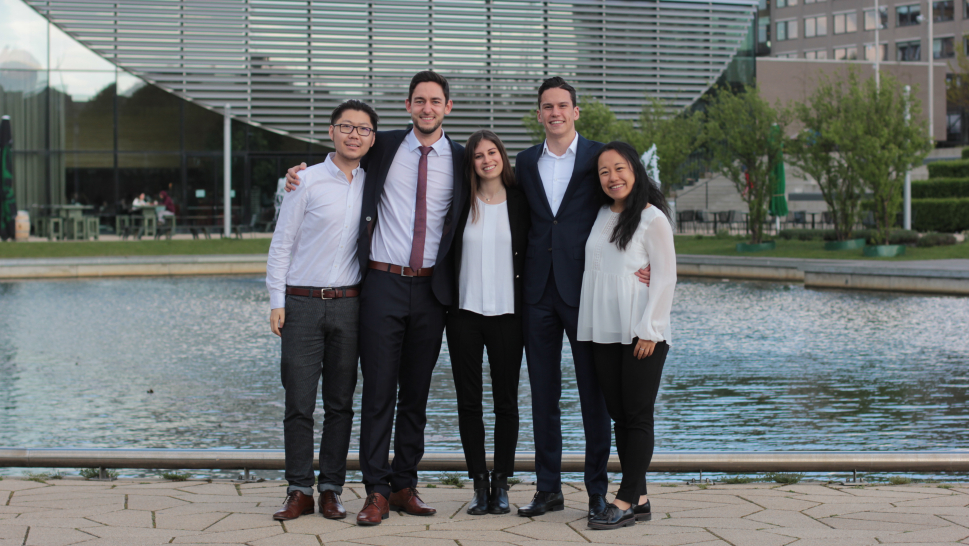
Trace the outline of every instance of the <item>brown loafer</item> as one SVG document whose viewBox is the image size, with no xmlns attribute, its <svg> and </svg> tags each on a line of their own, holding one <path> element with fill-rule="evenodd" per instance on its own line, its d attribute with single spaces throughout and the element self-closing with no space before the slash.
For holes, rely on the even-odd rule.
<svg viewBox="0 0 969 546">
<path fill-rule="evenodd" d="M 415 487 L 411 487 L 392 493 L 389 500 L 390 509 L 396 511 L 403 511 L 408 514 L 418 516 L 430 516 L 436 514 L 436 509 L 425 504 L 420 498 Z"/>
<path fill-rule="evenodd" d="M 346 511 L 341 501 L 340 496 L 333 491 L 328 490 L 322 492 L 319 501 L 319 512 L 324 518 L 331 519 L 344 519 L 347 515 Z"/>
<path fill-rule="evenodd" d="M 303 515 L 314 514 L 314 503 L 312 495 L 306 495 L 299 491 L 292 491 L 287 496 L 283 504 L 283 508 L 273 514 L 273 519 L 279 521 L 283 521 L 295 519 Z"/>
<path fill-rule="evenodd" d="M 377 525 L 389 517 L 388 500 L 379 493 L 371 493 L 366 499 L 363 509 L 357 514 L 356 521 L 358 525 L 369 526 Z"/>
</svg>

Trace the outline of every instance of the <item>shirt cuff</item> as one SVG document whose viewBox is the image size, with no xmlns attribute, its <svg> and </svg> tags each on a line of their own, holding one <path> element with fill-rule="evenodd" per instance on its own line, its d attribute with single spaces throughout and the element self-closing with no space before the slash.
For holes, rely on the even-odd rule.
<svg viewBox="0 0 969 546">
<path fill-rule="evenodd" d="M 285 308 L 285 292 L 274 292 L 270 294 L 270 303 L 271 309 Z"/>
</svg>

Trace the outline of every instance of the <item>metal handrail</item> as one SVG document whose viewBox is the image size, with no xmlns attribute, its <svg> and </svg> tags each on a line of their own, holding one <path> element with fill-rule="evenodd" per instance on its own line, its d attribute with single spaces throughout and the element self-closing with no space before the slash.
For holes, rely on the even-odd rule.
<svg viewBox="0 0 969 546">
<path fill-rule="evenodd" d="M 969 472 L 969 451 L 908 451 L 890 452 L 868 451 L 786 451 L 728 451 L 724 452 L 698 451 L 661 452 L 654 454 L 649 468 L 650 472 L 716 472 L 739 473 L 784 472 Z M 175 449 L 90 449 L 0 448 L 0 467 L 89 468 L 285 470 L 285 459 L 283 450 Z M 417 469 L 424 471 L 467 471 L 463 452 L 432 452 L 425 453 Z M 585 464 L 583 452 L 564 452 L 562 458 L 562 472 L 583 472 Z M 534 452 L 517 452 L 515 467 L 518 471 L 533 472 L 535 468 Z M 349 470 L 360 470 L 358 453 L 349 453 L 347 464 Z M 612 455 L 607 466 L 610 472 L 621 472 L 618 456 Z M 487 457 L 489 463 L 493 462 L 493 455 L 489 453 Z"/>
</svg>

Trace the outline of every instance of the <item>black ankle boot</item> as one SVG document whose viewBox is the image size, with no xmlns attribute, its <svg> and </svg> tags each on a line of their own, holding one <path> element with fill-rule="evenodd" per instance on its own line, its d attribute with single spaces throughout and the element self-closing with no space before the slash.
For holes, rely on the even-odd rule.
<svg viewBox="0 0 969 546">
<path fill-rule="evenodd" d="M 474 496 L 467 510 L 468 515 L 484 515 L 488 513 L 489 509 L 489 479 L 488 474 L 482 474 L 473 476 L 474 484 Z"/>
<path fill-rule="evenodd" d="M 506 473 L 492 472 L 491 479 L 491 487 L 488 511 L 491 514 L 506 514 L 510 512 L 510 505 L 508 499 L 508 491 L 509 487 L 507 481 L 508 476 Z"/>
</svg>

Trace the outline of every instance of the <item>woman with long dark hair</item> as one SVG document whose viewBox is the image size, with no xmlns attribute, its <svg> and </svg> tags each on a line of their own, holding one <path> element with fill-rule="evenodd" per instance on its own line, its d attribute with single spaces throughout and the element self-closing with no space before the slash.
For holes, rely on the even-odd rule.
<svg viewBox="0 0 969 546">
<path fill-rule="evenodd" d="M 509 513 L 508 478 L 513 475 L 519 427 L 518 390 L 524 343 L 521 318 L 521 280 L 530 222 L 529 211 L 524 194 L 515 184 L 515 177 L 502 142 L 492 131 L 479 130 L 466 143 L 466 178 L 470 183 L 469 199 L 465 202 L 452 245 L 452 256 L 456 279 L 454 305 L 448 312 L 446 333 L 458 405 L 459 429 L 470 477 L 474 482 L 474 497 L 466 511 L 472 515 Z M 487 349 L 494 401 L 495 424 L 494 469 L 489 478 L 486 460 L 482 402 L 483 351 Z"/>
<path fill-rule="evenodd" d="M 654 449 L 654 406 L 670 341 L 670 316 L 676 279 L 676 262 L 669 208 L 662 191 L 648 176 L 634 148 L 624 142 L 612 142 L 601 148 L 594 162 L 597 166 L 603 203 L 587 242 L 578 324 L 578 340 L 593 341 L 593 354 L 597 377 L 613 424 L 623 477 L 615 499 L 604 512 L 590 519 L 588 526 L 594 529 L 612 529 L 633 525 L 639 520 L 651 520 L 645 477 Z M 651 266 L 651 281 L 648 287 L 637 280 L 633 273 L 647 264 Z"/>
</svg>

